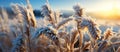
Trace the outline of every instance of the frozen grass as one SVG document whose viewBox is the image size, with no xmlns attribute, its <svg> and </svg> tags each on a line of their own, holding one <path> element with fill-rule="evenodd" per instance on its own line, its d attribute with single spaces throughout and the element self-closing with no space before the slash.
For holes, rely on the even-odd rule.
<svg viewBox="0 0 120 52">
<path fill-rule="evenodd" d="M 60 17 L 60 13 L 57 11 L 52 11 L 52 9 L 49 4 L 47 0 L 47 2 L 42 8 L 42 13 L 44 16 L 44 18 L 38 18 L 36 19 L 33 13 L 33 10 L 29 0 L 26 0 L 27 5 L 13 4 L 11 6 L 12 9 L 15 14 L 15 15 L 14 19 L 8 19 L 8 16 L 6 10 L 2 9 L 2 14 L 0 14 L 0 52 L 119 52 L 120 50 L 120 28 L 118 23 L 116 24 L 113 23 L 109 24 L 102 24 L 105 23 L 101 20 L 96 20 L 96 21 L 92 18 L 87 16 L 86 17 L 82 8 L 81 8 L 79 4 L 73 6 L 75 13 L 74 15 L 68 18 L 64 18 Z M 100 27 L 98 25 L 99 23 Z M 106 23 L 108 23 L 107 21 Z"/>
</svg>

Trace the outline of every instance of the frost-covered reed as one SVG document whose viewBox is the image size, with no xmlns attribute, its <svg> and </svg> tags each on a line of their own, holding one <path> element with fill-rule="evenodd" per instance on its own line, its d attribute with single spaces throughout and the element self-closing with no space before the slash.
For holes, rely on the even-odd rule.
<svg viewBox="0 0 120 52">
<path fill-rule="evenodd" d="M 0 29 L 1 27 L 0 31 L 8 33 L 9 31 L 9 24 L 8 26 L 9 22 L 9 18 L 8 20 L 9 17 L 7 13 L 6 8 L 5 10 L 2 6 L 1 9 L 2 10 L 0 16 Z"/>
<path fill-rule="evenodd" d="M 14 40 L 13 41 L 12 45 L 13 43 L 12 52 L 24 52 L 25 50 L 24 44 L 26 44 L 24 42 L 25 40 L 23 36 L 24 35 L 20 35 Z"/>
<path fill-rule="evenodd" d="M 33 39 L 37 39 L 43 34 L 52 40 L 57 40 L 58 38 L 56 35 L 54 31 L 47 27 L 43 28 L 38 29 L 36 33 L 33 37 Z"/>
<path fill-rule="evenodd" d="M 78 4 L 74 5 L 73 7 L 75 14 L 70 17 L 65 19 L 60 17 L 60 13 L 56 11 L 53 11 L 49 4 L 48 0 L 46 1 L 48 2 L 44 5 L 42 7 L 41 11 L 44 18 L 40 18 L 42 19 L 40 21 L 35 18 L 33 11 L 32 5 L 31 5 L 29 0 L 26 0 L 27 5 L 13 4 L 11 6 L 12 10 L 14 13 L 14 20 L 16 20 L 12 22 L 16 23 L 18 24 L 10 24 L 10 26 L 7 24 L 11 23 L 8 21 L 10 20 L 6 10 L 5 11 L 3 7 L 0 16 L 0 52 L 36 52 L 113 52 L 117 51 L 119 52 L 120 48 L 120 38 L 119 33 L 113 32 L 113 30 L 109 29 L 106 30 L 103 36 L 101 33 L 100 32 L 99 26 L 96 25 L 99 23 L 95 23 L 95 21 L 92 17 L 86 16 L 86 14 L 84 12 L 82 7 Z M 42 23 L 41 21 L 45 21 L 46 23 Z M 9 29 L 9 32 L 4 31 L 7 30 Z M 88 35 L 90 35 L 90 37 L 88 37 L 85 36 Z M 85 29 L 88 32 L 84 32 Z M 87 41 L 83 41 L 87 39 L 88 38 L 88 40 Z M 3 30 L 5 27 L 6 29 L 4 30 Z M 7 28 L 6 27 L 7 26 L 9 28 Z M 47 20 L 48 22 L 46 22 Z M 6 24 L 6 26 L 4 25 Z M 86 37 L 84 38 L 84 36 Z M 37 23 L 38 22 L 40 23 Z"/>
</svg>

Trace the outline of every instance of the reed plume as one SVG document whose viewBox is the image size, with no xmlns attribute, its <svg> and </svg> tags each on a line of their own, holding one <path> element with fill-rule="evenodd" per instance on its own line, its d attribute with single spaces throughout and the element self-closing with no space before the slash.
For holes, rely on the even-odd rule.
<svg viewBox="0 0 120 52">
<path fill-rule="evenodd" d="M 45 28 L 41 28 L 38 30 L 37 31 L 35 35 L 33 36 L 33 40 L 35 38 L 39 38 L 39 36 L 41 36 L 43 34 L 52 40 L 57 40 L 58 38 L 57 39 L 55 32 L 54 34 L 54 30 L 53 32 L 50 28 L 46 27 Z"/>
<path fill-rule="evenodd" d="M 0 19 L 1 17 L 0 22 L 1 26 L 0 24 L 1 30 L 3 32 L 9 33 L 9 29 L 10 31 L 9 27 L 8 23 L 9 25 L 8 21 L 9 23 L 7 11 L 2 7 L 1 9 L 2 11 L 1 12 Z"/>
<path fill-rule="evenodd" d="M 37 26 L 36 22 L 36 18 L 33 12 L 33 9 L 31 5 L 29 0 L 26 0 L 27 4 L 27 9 L 28 17 L 30 18 L 31 24 L 34 28 L 35 27 Z"/>
<path fill-rule="evenodd" d="M 108 28 L 104 34 L 104 40 L 107 40 L 110 36 L 114 35 L 113 34 L 112 30 Z"/>
<path fill-rule="evenodd" d="M 25 51 L 24 42 L 25 39 L 24 39 L 23 35 L 19 35 L 13 42 L 12 52 L 24 52 Z"/>
</svg>

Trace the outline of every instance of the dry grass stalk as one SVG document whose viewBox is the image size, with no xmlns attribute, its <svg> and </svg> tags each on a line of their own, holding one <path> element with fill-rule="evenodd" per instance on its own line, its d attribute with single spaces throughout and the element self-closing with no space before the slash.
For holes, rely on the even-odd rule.
<svg viewBox="0 0 120 52">
<path fill-rule="evenodd" d="M 68 34 L 67 33 L 65 37 L 64 35 L 65 43 L 66 52 L 68 51 L 68 52 L 72 51 L 70 49 L 70 35 Z"/>
<path fill-rule="evenodd" d="M 30 34 L 30 29 L 29 28 L 31 27 L 26 27 L 26 32 L 27 38 L 27 42 L 28 46 L 27 44 L 28 48 L 28 52 L 31 52 L 31 45 Z"/>
<path fill-rule="evenodd" d="M 83 34 L 81 32 L 81 28 L 79 28 L 79 23 L 77 23 L 77 27 L 80 39 L 79 37 L 79 52 L 82 47 L 83 39 Z"/>
<path fill-rule="evenodd" d="M 120 47 L 119 47 L 116 52 L 120 52 Z"/>
<path fill-rule="evenodd" d="M 103 41 L 100 45 L 97 52 L 102 52 L 102 49 L 103 51 L 105 47 L 106 47 L 108 43 L 107 41 Z"/>
<path fill-rule="evenodd" d="M 82 47 L 83 39 L 83 35 L 79 29 L 78 30 L 80 39 L 79 40 L 79 49 L 83 48 Z"/>
<path fill-rule="evenodd" d="M 74 44 L 77 42 L 78 32 L 79 31 L 75 30 L 71 33 L 72 35 L 70 48 L 71 52 L 74 52 Z"/>
<path fill-rule="evenodd" d="M 85 42 L 84 48 L 83 46 L 82 51 L 85 51 L 90 45 L 90 43 L 88 41 L 86 44 Z"/>
<path fill-rule="evenodd" d="M 61 12 L 57 11 L 55 13 L 55 22 L 57 25 L 60 19 L 59 16 L 60 18 L 60 13 Z"/>
<path fill-rule="evenodd" d="M 107 40 L 110 36 L 114 35 L 113 34 L 112 30 L 108 28 L 104 34 L 104 40 Z"/>
<path fill-rule="evenodd" d="M 112 52 L 118 50 L 115 48 L 119 48 L 120 44 L 120 42 L 113 42 L 115 43 L 110 43 L 105 47 L 103 51 L 107 51 L 105 52 L 110 51 Z"/>
</svg>

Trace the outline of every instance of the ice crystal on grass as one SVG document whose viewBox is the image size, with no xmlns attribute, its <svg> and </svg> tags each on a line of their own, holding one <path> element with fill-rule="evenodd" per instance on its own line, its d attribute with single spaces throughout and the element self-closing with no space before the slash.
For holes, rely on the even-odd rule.
<svg viewBox="0 0 120 52">
<path fill-rule="evenodd" d="M 84 15 L 83 13 L 83 9 L 79 6 L 81 5 L 76 4 L 78 5 L 73 6 L 74 11 L 76 12 L 75 15 L 75 20 L 77 21 L 78 25 L 78 26 L 80 29 L 84 29 L 86 26 L 88 28 L 89 32 L 92 37 L 92 38 L 97 39 L 99 36 L 100 31 L 96 25 L 96 24 L 92 18 Z"/>
<path fill-rule="evenodd" d="M 37 25 L 36 22 L 36 18 L 33 12 L 33 9 L 31 5 L 29 0 L 27 0 L 27 10 L 26 8 L 27 12 L 28 15 L 26 16 L 30 18 L 31 25 L 34 27 L 38 26 Z"/>
<path fill-rule="evenodd" d="M 83 8 L 78 4 L 74 5 L 73 8 L 75 13 L 71 16 L 67 18 L 62 18 L 62 17 L 59 12 L 52 10 L 48 1 L 49 0 L 45 0 L 48 2 L 46 4 L 42 6 L 41 11 L 41 12 L 44 17 L 45 18 L 37 18 L 37 20 L 36 19 L 34 15 L 32 5 L 31 5 L 29 0 L 26 0 L 26 4 L 28 5 L 13 4 L 11 5 L 12 11 L 13 11 L 15 16 L 14 17 L 13 15 L 14 19 L 8 19 L 9 15 L 7 14 L 7 10 L 4 10 L 4 8 L 2 8 L 0 16 L 0 52 L 37 52 L 87 52 L 113 52 L 117 51 L 119 52 L 120 40 L 120 33 L 114 32 L 113 31 L 109 29 L 102 35 L 100 33 L 100 31 L 97 25 L 99 23 L 95 23 L 96 21 L 92 18 L 88 16 L 84 13 Z M 7 32 L 6 31 L 4 31 L 9 29 L 11 31 Z M 101 40 L 99 37 L 99 33 L 101 36 Z M 90 34 L 90 37 L 86 36 L 89 34 Z M 10 24 L 10 29 L 6 27 L 9 27 Z M 38 26 L 37 27 L 37 28 L 34 27 Z M 35 22 L 37 21 L 37 23 Z M 106 27 L 105 25 L 104 27 Z M 13 39 L 13 43 L 12 41 Z M 10 20 L 12 21 L 9 21 Z M 61 28 L 62 27 L 64 28 Z"/>
<path fill-rule="evenodd" d="M 19 19 L 20 24 L 22 21 L 23 23 L 23 18 L 26 13 L 25 14 L 24 7 L 18 4 L 11 4 L 12 10 L 14 13 L 16 18 Z"/>
<path fill-rule="evenodd" d="M 52 40 L 55 40 L 59 38 L 56 37 L 56 33 L 55 35 L 54 30 L 53 32 L 50 28 L 46 27 L 45 28 L 41 28 L 38 30 L 37 31 L 35 34 L 34 36 L 33 34 L 33 39 L 36 38 L 34 39 L 39 38 L 39 36 L 43 34 Z"/>
<path fill-rule="evenodd" d="M 7 12 L 3 7 L 0 15 L 0 31 L 8 33 L 9 32 L 9 28 L 8 21 L 9 21 Z"/>
<path fill-rule="evenodd" d="M 54 24 L 55 22 L 55 18 L 54 13 L 51 9 L 49 4 L 47 2 L 47 4 L 42 6 L 41 13 L 41 15 L 42 13 L 46 21 L 49 21 L 50 24 Z"/>
<path fill-rule="evenodd" d="M 24 39 L 23 35 L 19 35 L 14 41 L 13 39 L 13 43 L 12 52 L 19 52 L 24 50 L 21 50 L 25 47 L 23 47 L 24 43 Z"/>
</svg>

